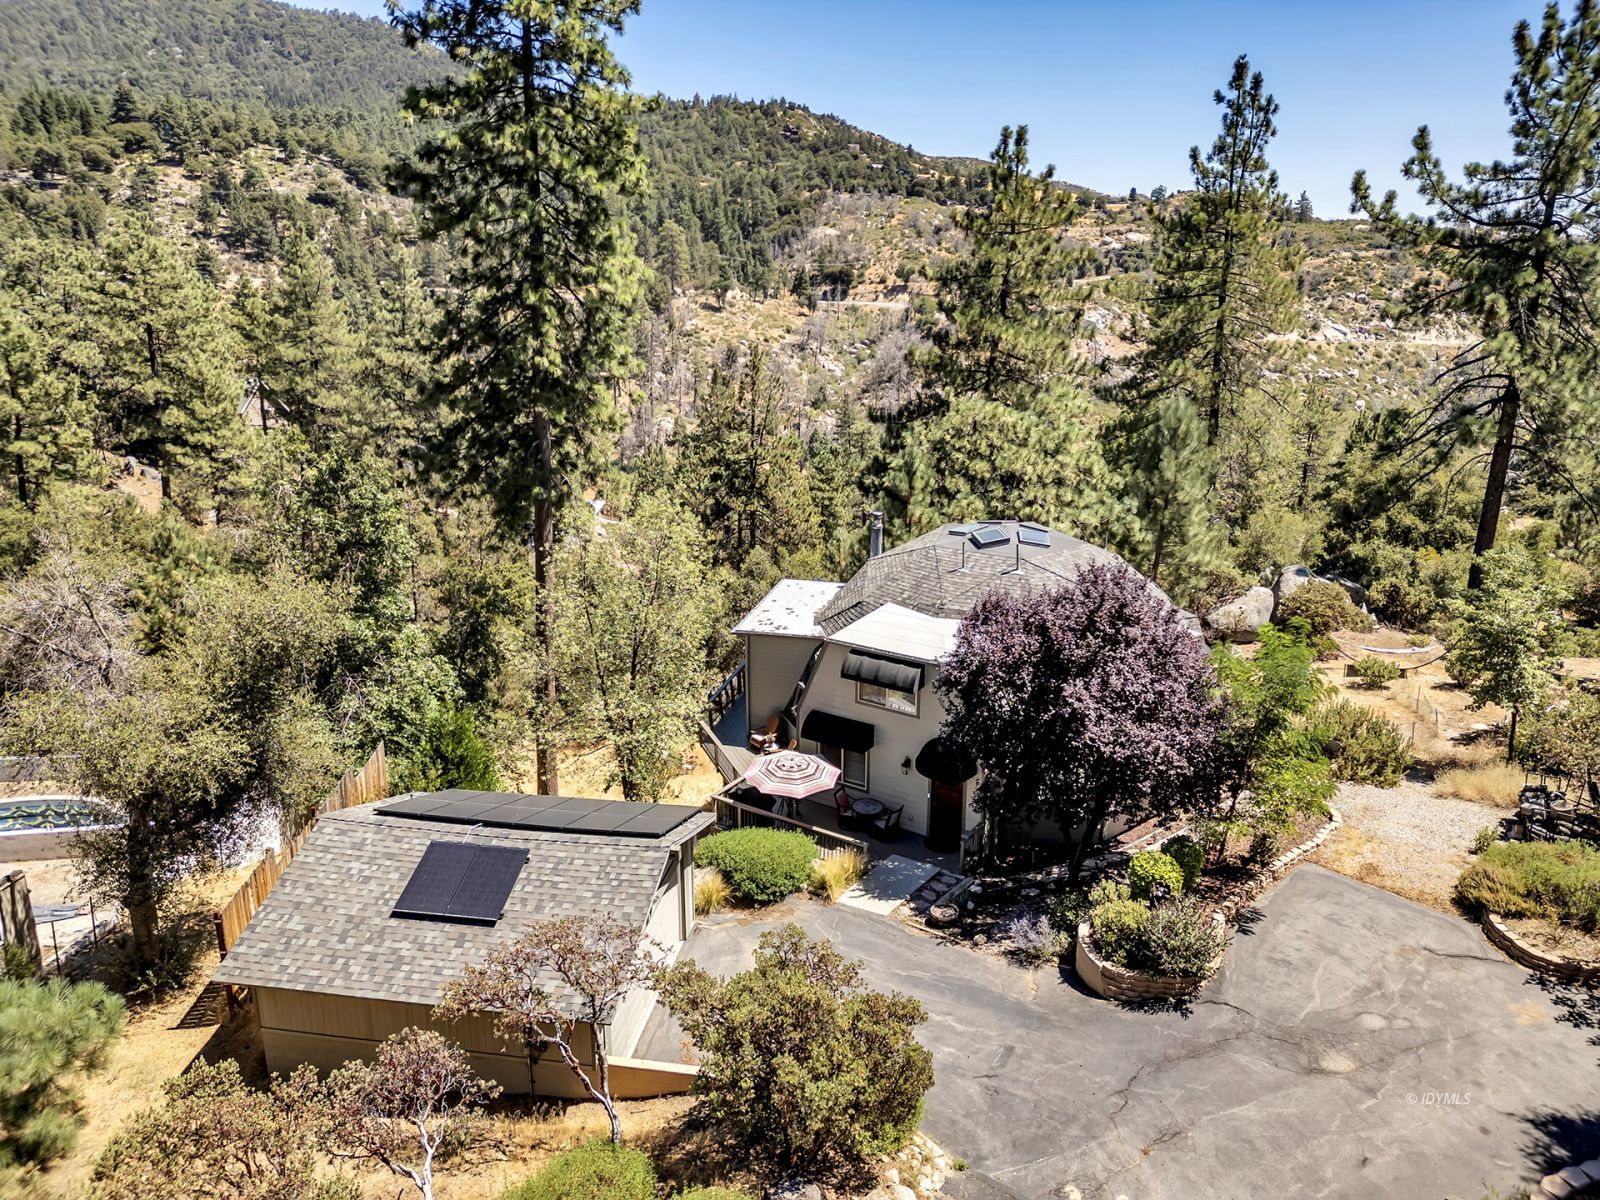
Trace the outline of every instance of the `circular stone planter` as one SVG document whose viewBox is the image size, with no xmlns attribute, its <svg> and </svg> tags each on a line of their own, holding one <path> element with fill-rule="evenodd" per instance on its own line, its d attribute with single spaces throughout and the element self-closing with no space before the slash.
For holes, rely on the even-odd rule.
<svg viewBox="0 0 1600 1200">
<path fill-rule="evenodd" d="M 1085 985 L 1102 997 L 1122 1002 L 1139 1002 L 1151 1000 L 1176 1000 L 1192 995 L 1205 983 L 1206 979 L 1190 976 L 1160 976 L 1132 970 L 1101 959 L 1091 948 L 1092 934 L 1090 923 L 1084 920 L 1078 925 L 1074 964 L 1076 972 Z M 1220 964 L 1222 954 L 1215 961 Z"/>
<path fill-rule="evenodd" d="M 1593 983 L 1600 980 L 1600 963 L 1579 961 L 1553 957 L 1517 937 L 1498 915 L 1485 912 L 1481 922 L 1488 940 L 1515 962 L 1563 981 L 1582 983 Z"/>
</svg>

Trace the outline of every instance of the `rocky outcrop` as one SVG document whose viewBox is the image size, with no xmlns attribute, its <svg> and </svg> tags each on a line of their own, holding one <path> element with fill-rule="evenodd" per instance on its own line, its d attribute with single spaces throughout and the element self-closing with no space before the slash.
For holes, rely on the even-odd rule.
<svg viewBox="0 0 1600 1200">
<path fill-rule="evenodd" d="M 1305 565 L 1292 565 L 1284 568 L 1280 573 L 1273 587 L 1276 599 L 1280 602 L 1316 578 Z"/>
<path fill-rule="evenodd" d="M 1217 634 L 1239 642 L 1254 641 L 1262 625 L 1271 620 L 1276 602 L 1273 590 L 1262 585 L 1250 589 L 1241 596 L 1217 606 L 1206 617 L 1206 625 Z"/>
</svg>

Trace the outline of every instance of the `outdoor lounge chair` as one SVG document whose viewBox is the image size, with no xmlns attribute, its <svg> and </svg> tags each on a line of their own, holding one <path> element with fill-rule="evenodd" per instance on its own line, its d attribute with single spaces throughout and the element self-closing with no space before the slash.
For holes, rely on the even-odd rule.
<svg viewBox="0 0 1600 1200">
<path fill-rule="evenodd" d="M 786 745 L 781 744 L 785 723 L 780 713 L 769 717 L 764 733 L 752 732 L 749 739 L 749 748 L 752 752 L 765 754 L 775 753 L 781 750 L 791 750 L 797 747 L 797 739 L 791 736 Z"/>
</svg>

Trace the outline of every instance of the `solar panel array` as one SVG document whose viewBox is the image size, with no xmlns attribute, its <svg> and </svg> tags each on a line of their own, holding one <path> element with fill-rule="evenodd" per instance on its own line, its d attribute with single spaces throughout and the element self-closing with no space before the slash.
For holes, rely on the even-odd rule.
<svg viewBox="0 0 1600 1200">
<path fill-rule="evenodd" d="M 393 916 L 493 925 L 501 918 L 506 900 L 529 856 L 523 848 L 438 840 L 429 843 L 393 909 Z"/>
<path fill-rule="evenodd" d="M 378 806 L 378 813 L 464 825 L 476 825 L 550 832 L 568 832 L 658 839 L 698 813 L 689 806 L 652 804 L 585 798 L 469 791 L 465 789 L 453 789 L 417 795 Z"/>
</svg>

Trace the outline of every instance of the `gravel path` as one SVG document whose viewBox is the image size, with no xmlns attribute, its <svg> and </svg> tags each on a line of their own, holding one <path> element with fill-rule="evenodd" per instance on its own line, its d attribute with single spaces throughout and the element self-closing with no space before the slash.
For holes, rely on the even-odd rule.
<svg viewBox="0 0 1600 1200">
<path fill-rule="evenodd" d="M 1429 783 L 1408 780 L 1393 788 L 1351 784 L 1341 785 L 1333 802 L 1344 818 L 1344 825 L 1312 856 L 1312 860 L 1346 875 L 1444 911 L 1452 911 L 1451 898 L 1457 877 L 1470 860 L 1468 851 L 1476 833 L 1485 826 L 1497 824 L 1507 811 L 1470 801 L 1436 794 Z"/>
</svg>

